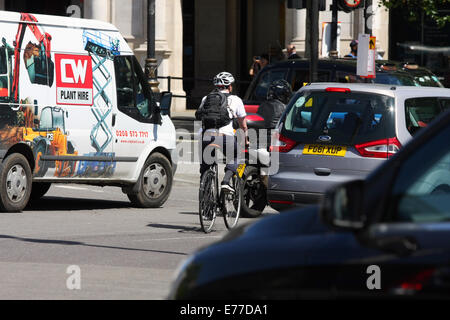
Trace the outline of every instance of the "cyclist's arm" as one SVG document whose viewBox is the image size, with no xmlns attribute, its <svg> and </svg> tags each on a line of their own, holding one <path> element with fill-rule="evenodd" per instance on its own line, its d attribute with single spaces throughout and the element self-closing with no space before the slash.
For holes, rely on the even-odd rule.
<svg viewBox="0 0 450 320">
<path fill-rule="evenodd" d="M 248 130 L 246 117 L 238 117 L 238 120 L 239 126 L 243 131 L 247 133 L 247 129 Z"/>
</svg>

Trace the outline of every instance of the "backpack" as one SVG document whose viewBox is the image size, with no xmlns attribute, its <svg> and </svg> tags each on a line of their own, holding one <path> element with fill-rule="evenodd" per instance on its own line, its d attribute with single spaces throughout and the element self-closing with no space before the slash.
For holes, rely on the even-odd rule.
<svg viewBox="0 0 450 320">
<path fill-rule="evenodd" d="M 206 96 L 203 106 L 196 111 L 196 119 L 202 121 L 202 125 L 205 130 L 215 128 L 213 129 L 218 129 L 229 124 L 232 120 L 229 113 L 228 100 L 229 94 L 223 93 L 217 90 L 214 90 Z"/>
</svg>

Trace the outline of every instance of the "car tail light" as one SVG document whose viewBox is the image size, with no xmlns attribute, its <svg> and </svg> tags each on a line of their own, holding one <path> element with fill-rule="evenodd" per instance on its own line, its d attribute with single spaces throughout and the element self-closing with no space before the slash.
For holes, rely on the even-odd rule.
<svg viewBox="0 0 450 320">
<path fill-rule="evenodd" d="M 393 155 L 401 149 L 401 145 L 397 138 L 391 138 L 387 139 L 383 139 L 365 143 L 356 145 L 354 146 L 363 157 L 382 158 L 387 158 Z"/>
<path fill-rule="evenodd" d="M 257 113 L 258 109 L 259 109 L 259 105 L 244 105 L 246 113 Z"/>
<path fill-rule="evenodd" d="M 248 115 L 245 117 L 247 121 L 257 122 L 258 121 L 264 121 L 264 117 L 263 119 L 261 116 L 254 114 L 250 114 L 252 115 Z"/>
<path fill-rule="evenodd" d="M 279 200 L 269 200 L 269 202 L 274 204 L 278 204 L 293 205 L 293 201 Z"/>
<path fill-rule="evenodd" d="M 435 273 L 436 269 L 426 269 L 416 274 L 400 283 L 400 284 L 396 289 L 397 293 L 402 294 L 411 294 L 415 292 L 420 291 L 423 289 L 424 284 L 425 284 L 432 278 Z"/>
<path fill-rule="evenodd" d="M 275 152 L 286 153 L 292 150 L 298 143 L 295 141 L 284 136 L 278 132 L 275 132 L 272 138 L 272 140 L 270 148 L 270 152 Z"/>
<path fill-rule="evenodd" d="M 324 90 L 327 92 L 350 92 L 352 91 L 348 88 L 333 87 L 329 87 Z"/>
</svg>

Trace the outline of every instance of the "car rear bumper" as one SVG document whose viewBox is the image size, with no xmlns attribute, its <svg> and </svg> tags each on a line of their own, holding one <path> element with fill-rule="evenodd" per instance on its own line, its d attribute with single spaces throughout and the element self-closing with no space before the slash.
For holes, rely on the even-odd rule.
<svg viewBox="0 0 450 320">
<path fill-rule="evenodd" d="M 323 197 L 322 193 L 301 192 L 285 191 L 276 190 L 269 189 L 267 192 L 267 196 L 268 202 L 271 207 L 276 210 L 282 210 L 291 208 L 294 206 L 298 206 L 302 207 L 319 203 Z"/>
</svg>

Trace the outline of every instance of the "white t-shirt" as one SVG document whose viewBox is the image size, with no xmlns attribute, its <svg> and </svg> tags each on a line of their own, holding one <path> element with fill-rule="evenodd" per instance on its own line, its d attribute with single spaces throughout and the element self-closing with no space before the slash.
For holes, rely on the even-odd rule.
<svg viewBox="0 0 450 320">
<path fill-rule="evenodd" d="M 228 107 L 230 118 L 242 118 L 247 115 L 244 106 L 242 99 L 235 95 L 229 95 L 227 99 L 228 99 Z M 204 132 L 206 133 L 210 132 L 215 133 L 219 133 L 232 136 L 234 135 L 233 123 L 232 120 L 229 124 L 218 129 L 208 129 Z M 203 106 L 206 96 L 202 100 L 199 109 Z M 222 90 L 221 93 L 228 93 L 228 90 Z M 200 134 L 202 133 L 202 129 L 200 129 Z"/>
</svg>

